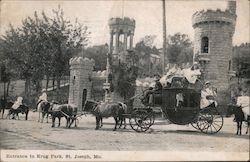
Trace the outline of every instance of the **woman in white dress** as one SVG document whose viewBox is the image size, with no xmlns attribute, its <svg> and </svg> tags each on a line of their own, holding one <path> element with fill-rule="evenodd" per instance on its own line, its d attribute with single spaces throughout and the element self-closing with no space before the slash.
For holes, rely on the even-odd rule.
<svg viewBox="0 0 250 162">
<path fill-rule="evenodd" d="M 22 106 L 22 102 L 23 98 L 22 97 L 18 97 L 14 104 L 12 105 L 12 109 L 17 109 L 21 104 Z"/>
<path fill-rule="evenodd" d="M 201 110 L 203 108 L 205 108 L 210 106 L 217 107 L 218 104 L 217 103 L 215 100 L 215 99 L 217 95 L 215 91 L 211 86 L 211 84 L 208 80 L 205 84 L 205 86 L 203 90 L 201 92 L 201 97 L 200 106 Z"/>
</svg>

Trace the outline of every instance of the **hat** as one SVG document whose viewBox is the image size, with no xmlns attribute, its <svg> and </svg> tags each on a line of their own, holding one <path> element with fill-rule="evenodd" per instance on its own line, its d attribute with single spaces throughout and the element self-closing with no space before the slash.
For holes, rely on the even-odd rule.
<svg viewBox="0 0 250 162">
<path fill-rule="evenodd" d="M 157 81 L 155 80 L 160 80 L 161 76 L 159 74 L 155 74 L 157 75 L 154 75 L 154 80 Z"/>
<path fill-rule="evenodd" d="M 207 84 L 211 84 L 211 82 L 210 81 L 206 81 L 205 84 L 206 85 Z"/>
</svg>

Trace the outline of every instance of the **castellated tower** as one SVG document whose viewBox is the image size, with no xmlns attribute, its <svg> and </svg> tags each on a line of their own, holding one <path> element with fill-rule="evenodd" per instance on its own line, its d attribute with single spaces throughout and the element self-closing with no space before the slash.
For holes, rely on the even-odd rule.
<svg viewBox="0 0 250 162">
<path fill-rule="evenodd" d="M 122 51 L 125 51 L 133 48 L 133 41 L 135 26 L 135 20 L 127 17 L 123 17 L 125 18 L 112 18 L 109 20 L 110 36 L 110 52 L 111 52 L 113 57 L 123 57 L 121 54 Z"/>
<path fill-rule="evenodd" d="M 94 65 L 94 61 L 95 60 L 86 58 L 78 57 L 74 57 L 76 58 L 71 58 L 69 62 L 70 66 L 70 74 L 69 97 L 69 101 L 68 99 L 69 104 L 73 104 L 77 106 L 78 107 L 78 111 L 82 111 L 82 107 L 84 104 L 86 100 L 90 99 L 91 95 L 91 88 L 92 83 L 91 81 L 92 73 Z"/>
<path fill-rule="evenodd" d="M 229 85 L 229 81 L 232 73 L 232 39 L 235 29 L 236 17 L 236 1 L 229 1 L 227 7 L 226 11 L 221 11 L 220 9 L 214 10 L 216 11 L 210 10 L 204 11 L 204 10 L 194 13 L 192 19 L 192 24 L 195 32 L 194 41 L 194 60 L 199 62 L 202 66 L 203 70 L 203 79 L 206 81 L 211 81 L 213 85 L 218 89 L 218 97 L 219 101 L 225 101 L 225 94 L 228 90 Z"/>
<path fill-rule="evenodd" d="M 118 80 L 117 79 L 119 74 L 112 69 L 112 65 L 118 65 L 121 63 L 127 63 L 129 55 L 127 50 L 132 50 L 133 46 L 133 41 L 135 26 L 135 20 L 127 17 L 122 18 L 116 17 L 117 18 L 113 18 L 109 19 L 110 36 L 109 51 L 107 59 L 107 63 L 106 70 L 107 70 L 106 83 L 104 83 L 105 95 L 105 100 L 106 102 L 113 101 L 123 101 L 123 99 L 119 94 L 115 92 L 111 92 L 111 81 L 113 86 L 118 84 Z M 111 65 L 110 59 L 112 60 L 112 64 Z M 109 79 L 112 78 L 111 80 Z"/>
</svg>

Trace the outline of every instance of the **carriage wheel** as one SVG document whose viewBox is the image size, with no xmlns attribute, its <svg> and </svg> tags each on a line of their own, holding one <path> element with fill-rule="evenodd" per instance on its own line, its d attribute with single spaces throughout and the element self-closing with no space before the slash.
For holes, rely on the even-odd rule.
<svg viewBox="0 0 250 162">
<path fill-rule="evenodd" d="M 132 112 L 131 117 L 129 120 L 131 128 L 137 132 L 144 132 L 148 130 L 154 123 L 154 113 L 151 111 L 149 112 L 145 110 L 134 110 L 136 111 Z"/>
<path fill-rule="evenodd" d="M 198 130 L 200 130 L 198 126 L 197 122 L 194 122 L 190 124 L 194 127 L 192 128 L 194 128 Z"/>
<path fill-rule="evenodd" d="M 217 108 L 207 108 L 209 109 L 204 109 L 200 111 L 197 122 L 197 126 L 201 131 L 202 132 L 206 134 L 212 134 L 216 133 L 220 131 L 223 125 L 223 116 L 215 109 Z"/>
</svg>

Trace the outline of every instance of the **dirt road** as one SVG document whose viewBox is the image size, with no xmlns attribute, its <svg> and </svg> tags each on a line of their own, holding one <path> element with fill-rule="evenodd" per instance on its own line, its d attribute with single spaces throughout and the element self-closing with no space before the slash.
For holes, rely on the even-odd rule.
<svg viewBox="0 0 250 162">
<path fill-rule="evenodd" d="M 235 136 L 236 123 L 232 122 L 232 118 L 224 118 L 224 125 L 222 129 L 219 133 L 212 135 L 203 134 L 196 130 L 190 125 L 181 126 L 172 124 L 168 124 L 167 120 L 157 120 L 150 130 L 148 132 L 138 133 L 132 130 L 128 124 L 126 129 L 119 129 L 116 131 L 112 131 L 114 121 L 112 118 L 104 119 L 104 127 L 99 130 L 94 130 L 95 126 L 95 118 L 90 115 L 81 117 L 77 128 L 65 129 L 65 120 L 62 118 L 61 128 L 51 128 L 51 118 L 48 123 L 38 123 L 37 118 L 38 114 L 35 112 L 30 112 L 28 121 L 25 121 L 23 116 L 18 120 L 1 119 L 0 137 L 1 149 L 62 149 L 85 150 L 96 150 L 129 151 L 133 150 L 142 151 L 152 150 L 173 151 L 210 151 L 214 152 L 218 151 L 233 152 L 249 152 L 249 135 L 245 135 L 245 127 L 243 127 L 243 136 Z"/>
</svg>

